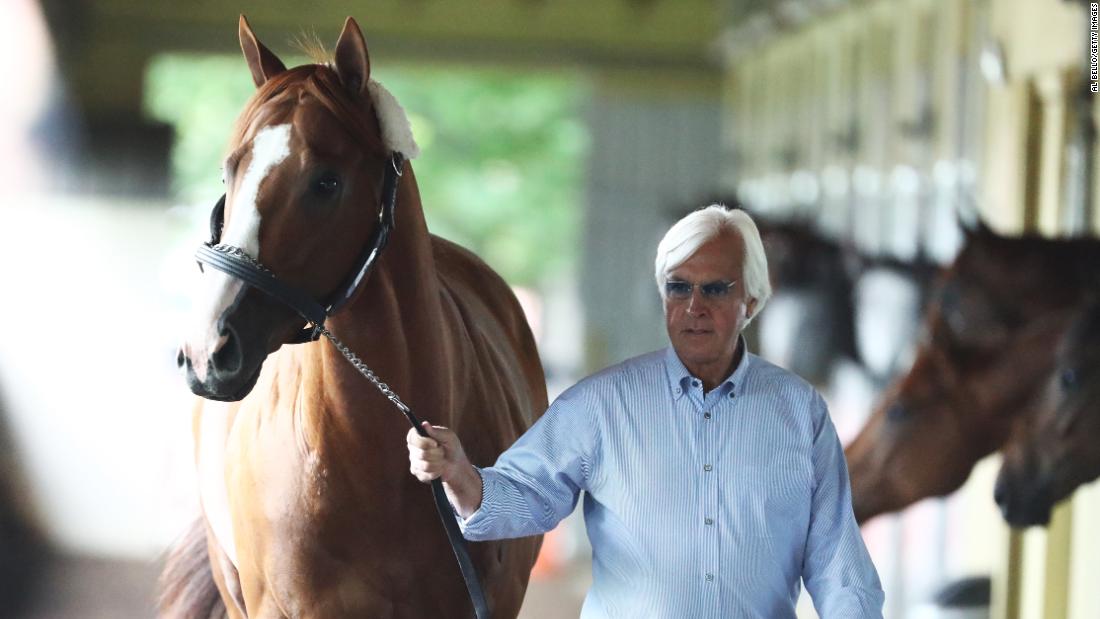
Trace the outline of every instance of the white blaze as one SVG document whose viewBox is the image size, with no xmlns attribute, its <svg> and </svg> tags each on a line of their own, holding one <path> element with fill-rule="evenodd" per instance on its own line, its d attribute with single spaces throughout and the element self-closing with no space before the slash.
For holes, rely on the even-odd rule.
<svg viewBox="0 0 1100 619">
<path fill-rule="evenodd" d="M 255 204 L 261 184 L 271 171 L 289 155 L 290 124 L 283 124 L 264 128 L 254 137 L 250 162 L 234 200 L 233 215 L 222 233 L 221 242 L 238 247 L 254 257 L 259 255 L 259 230 L 261 217 Z M 225 338 L 218 334 L 218 321 L 242 289 L 243 282 L 211 267 L 205 267 L 203 281 L 195 306 L 188 338 L 182 349 L 191 362 L 197 378 L 205 382 L 210 357 L 224 342 Z"/>
</svg>

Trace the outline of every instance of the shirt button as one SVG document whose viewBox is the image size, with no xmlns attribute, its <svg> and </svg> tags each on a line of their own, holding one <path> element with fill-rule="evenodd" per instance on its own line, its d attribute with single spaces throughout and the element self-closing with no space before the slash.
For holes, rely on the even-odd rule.
<svg viewBox="0 0 1100 619">
<path fill-rule="evenodd" d="M 704 419 L 708 420 L 711 419 L 711 413 L 709 412 L 705 412 L 704 415 Z"/>
<path fill-rule="evenodd" d="M 704 521 L 704 524 L 708 526 L 713 525 L 714 521 L 710 518 L 706 518 Z"/>
<path fill-rule="evenodd" d="M 714 575 L 708 572 L 705 576 L 706 581 L 711 583 L 714 579 Z"/>
<path fill-rule="evenodd" d="M 704 471 L 708 472 L 712 471 L 712 467 L 713 468 L 711 464 L 705 464 L 703 468 L 705 470 Z"/>
<path fill-rule="evenodd" d="M 693 380 L 691 384 L 692 384 L 693 387 L 699 387 L 699 382 L 695 380 Z"/>
<path fill-rule="evenodd" d="M 729 398 L 732 399 L 736 396 L 735 395 L 733 392 L 730 392 L 728 395 Z"/>
</svg>

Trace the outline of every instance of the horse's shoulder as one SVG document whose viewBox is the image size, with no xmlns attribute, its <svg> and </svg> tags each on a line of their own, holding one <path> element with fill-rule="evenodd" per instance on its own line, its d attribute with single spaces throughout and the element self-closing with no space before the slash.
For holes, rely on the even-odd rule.
<svg viewBox="0 0 1100 619">
<path fill-rule="evenodd" d="M 546 407 L 545 382 L 533 335 L 527 323 L 524 311 L 513 291 L 503 278 L 472 252 L 451 241 L 431 234 L 432 247 L 441 298 L 445 311 L 446 319 L 462 325 L 457 331 L 463 333 L 480 353 L 487 356 L 483 362 L 494 368 L 494 372 L 501 375 L 520 372 L 534 394 L 537 403 L 532 412 L 536 418 Z M 521 361 L 519 365 L 490 351 L 512 349 Z M 489 346 L 476 344 L 489 342 Z"/>
<path fill-rule="evenodd" d="M 468 316 L 470 312 L 487 312 L 498 322 L 514 327 L 523 316 L 523 312 L 511 288 L 502 277 L 471 251 L 453 242 L 431 234 L 433 253 L 441 293 L 457 306 Z"/>
</svg>

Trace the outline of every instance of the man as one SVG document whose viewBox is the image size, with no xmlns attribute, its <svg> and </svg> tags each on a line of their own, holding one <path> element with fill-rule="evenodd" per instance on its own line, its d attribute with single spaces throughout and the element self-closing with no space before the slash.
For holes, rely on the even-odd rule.
<svg viewBox="0 0 1100 619">
<path fill-rule="evenodd" d="M 740 332 L 761 311 L 771 293 L 763 249 L 757 229 L 745 212 L 712 205 L 678 221 L 658 245 L 655 274 L 663 302 L 671 348 L 631 359 L 585 379 L 561 395 L 541 419 L 488 469 L 470 465 L 454 432 L 425 424 L 431 439 L 409 432 L 410 470 L 423 482 L 440 476 L 468 540 L 522 537 L 548 531 L 573 510 L 584 490 L 584 516 L 593 552 L 593 581 L 581 617 L 727 617 L 792 618 L 803 581 L 822 619 L 881 617 L 883 593 L 852 513 L 849 481 L 842 450 L 822 398 L 805 381 L 749 353 Z"/>
</svg>

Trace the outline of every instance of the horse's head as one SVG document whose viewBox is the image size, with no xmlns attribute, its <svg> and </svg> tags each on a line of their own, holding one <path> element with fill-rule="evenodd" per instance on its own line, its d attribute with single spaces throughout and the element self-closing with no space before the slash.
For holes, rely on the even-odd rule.
<svg viewBox="0 0 1100 619">
<path fill-rule="evenodd" d="M 1093 301 L 1082 310 L 1059 344 L 1055 369 L 1050 374 L 1044 390 L 1032 409 L 1019 417 L 1004 451 L 1003 465 L 995 486 L 994 496 L 1007 522 L 1015 527 L 1048 523 L 1054 505 L 1071 494 L 1077 487 L 1100 476 L 1100 451 L 1096 447 L 1096 437 L 1100 435 L 1100 301 Z"/>
<path fill-rule="evenodd" d="M 380 236 L 384 178 L 395 179 L 401 163 L 390 154 L 401 150 L 407 158 L 417 154 L 405 116 L 389 94 L 371 79 L 367 49 L 358 25 L 349 17 L 337 44 L 334 63 L 307 65 L 289 69 L 258 40 L 242 15 L 240 22 L 240 42 L 257 90 L 239 118 L 224 164 L 225 202 L 212 218 L 212 249 L 221 249 L 238 265 L 247 262 L 267 271 L 302 298 L 316 301 L 315 307 L 332 309 L 334 298 L 358 289 L 364 274 L 355 267 L 366 262 L 364 253 Z M 202 278 L 203 291 L 189 332 L 177 359 L 196 395 L 229 401 L 242 399 L 255 384 L 265 357 L 285 343 L 296 341 L 303 327 L 305 313 L 216 267 L 207 262 Z M 393 175 L 383 174 L 387 166 L 395 167 Z"/>
<path fill-rule="evenodd" d="M 769 274 L 774 287 L 786 289 L 815 286 L 826 288 L 836 285 L 838 279 L 847 279 L 846 262 L 848 256 L 839 243 L 824 236 L 805 221 L 772 222 L 762 219 L 759 228 L 768 259 Z"/>
<path fill-rule="evenodd" d="M 760 354 L 815 383 L 827 381 L 834 360 L 839 357 L 855 357 L 853 328 L 852 282 L 845 265 L 849 252 L 839 243 L 822 235 L 807 222 L 798 220 L 777 222 L 761 218 L 758 225 L 767 258 L 769 275 L 775 294 L 768 313 L 763 314 L 758 326 Z"/>
<path fill-rule="evenodd" d="M 1073 295 L 1062 288 L 1058 251 L 1052 251 L 1052 240 L 1002 238 L 983 228 L 967 234 L 967 242 L 954 263 L 940 278 L 926 311 L 921 342 L 911 369 L 891 386 L 861 432 L 847 448 L 856 517 L 861 522 L 877 514 L 897 510 L 922 498 L 944 495 L 961 486 L 978 459 L 998 448 L 1008 435 L 1012 417 L 1036 391 L 1053 364 L 1053 347 L 1064 327 Z"/>
</svg>

